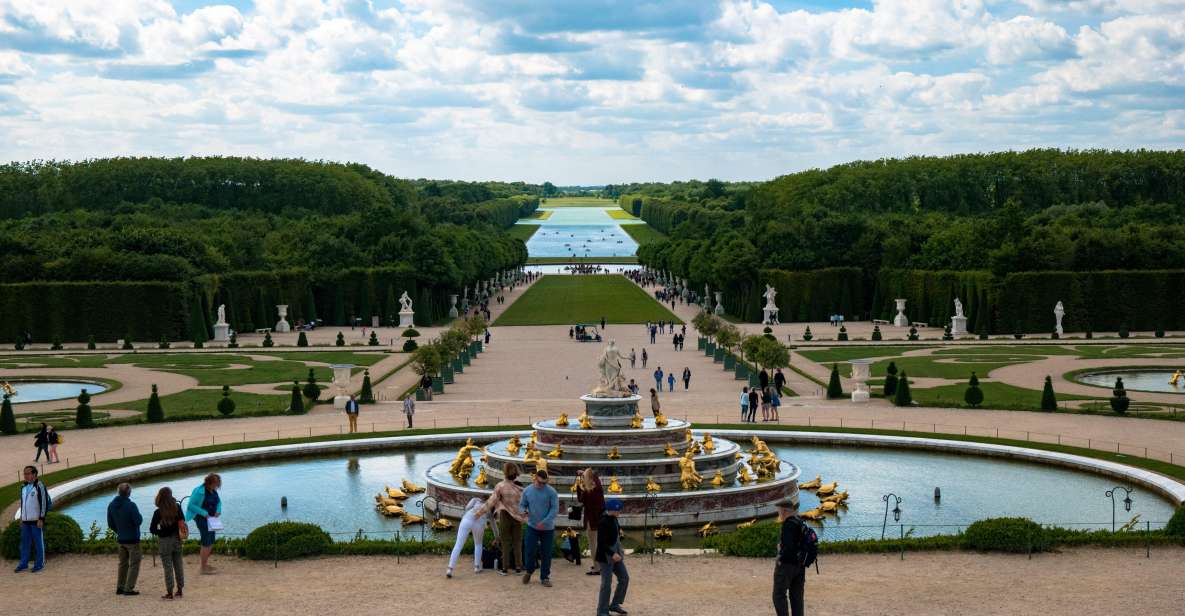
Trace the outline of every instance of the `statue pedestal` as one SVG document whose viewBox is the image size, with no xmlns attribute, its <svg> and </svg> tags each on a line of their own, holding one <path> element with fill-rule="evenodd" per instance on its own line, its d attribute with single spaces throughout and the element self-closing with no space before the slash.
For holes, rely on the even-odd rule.
<svg viewBox="0 0 1185 616">
<path fill-rule="evenodd" d="M 863 359 L 849 360 L 852 372 L 851 380 L 855 383 L 855 387 L 851 395 L 851 401 L 857 403 L 868 402 L 870 399 L 870 390 L 867 381 L 870 377 L 870 373 L 871 361 Z"/>
<path fill-rule="evenodd" d="M 775 324 L 779 324 L 778 314 L 779 310 L 776 308 L 764 308 L 764 315 L 763 324 L 770 325 Z"/>
<path fill-rule="evenodd" d="M 404 311 L 402 309 L 399 313 L 399 327 L 405 328 L 414 326 L 414 311 Z"/>
<path fill-rule="evenodd" d="M 217 342 L 229 342 L 229 324 L 223 323 L 216 323 L 213 327 L 214 335 L 213 340 Z"/>
<path fill-rule="evenodd" d="M 951 335 L 955 337 L 966 335 L 968 333 L 966 327 L 967 318 L 964 316 L 954 316 L 951 320 Z"/>
<path fill-rule="evenodd" d="M 448 314 L 450 318 L 457 318 L 459 317 L 459 313 L 457 308 L 454 304 L 449 310 Z"/>
</svg>

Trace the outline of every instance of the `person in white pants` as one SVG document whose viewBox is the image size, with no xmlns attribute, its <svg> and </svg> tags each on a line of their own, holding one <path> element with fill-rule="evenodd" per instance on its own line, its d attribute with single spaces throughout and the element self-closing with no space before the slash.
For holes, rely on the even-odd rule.
<svg viewBox="0 0 1185 616">
<path fill-rule="evenodd" d="M 482 563 L 483 539 L 488 513 L 491 508 L 487 503 L 476 497 L 470 500 L 466 506 L 466 510 L 460 522 L 454 547 L 451 554 L 446 574 L 446 578 L 451 578 L 453 570 L 465 544 L 467 535 L 472 534 L 474 542 L 474 572 L 479 574 L 482 570 Z"/>
</svg>

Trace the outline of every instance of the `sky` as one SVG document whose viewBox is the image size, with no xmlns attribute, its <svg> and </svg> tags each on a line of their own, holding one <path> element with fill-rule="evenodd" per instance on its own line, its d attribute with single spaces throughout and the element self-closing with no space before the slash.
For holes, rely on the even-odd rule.
<svg viewBox="0 0 1185 616">
<path fill-rule="evenodd" d="M 1051 147 L 1177 149 L 1185 145 L 1185 0 L 878 0 L 850 2 L 811 0 L 0 0 L 0 161 L 135 156 L 237 155 L 363 162 L 394 176 L 589 184 L 690 179 L 761 180 L 796 171 L 861 159 Z"/>
</svg>

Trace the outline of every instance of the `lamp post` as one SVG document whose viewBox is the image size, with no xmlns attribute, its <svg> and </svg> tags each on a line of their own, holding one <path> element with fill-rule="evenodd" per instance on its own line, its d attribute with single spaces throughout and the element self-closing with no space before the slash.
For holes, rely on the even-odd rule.
<svg viewBox="0 0 1185 616">
<path fill-rule="evenodd" d="M 1130 495 L 1133 490 L 1130 488 L 1119 486 L 1117 486 L 1105 492 L 1105 496 L 1110 498 L 1112 503 L 1112 532 L 1115 532 L 1116 528 L 1116 509 L 1115 496 L 1117 491 L 1122 490 L 1125 492 L 1125 497 L 1122 501 L 1125 507 L 1125 511 L 1130 512 L 1133 501 Z"/>
<path fill-rule="evenodd" d="M 882 526 L 882 535 L 881 539 L 883 540 L 885 535 L 885 531 L 887 527 L 887 519 L 889 512 L 889 507 L 890 497 L 894 499 L 894 507 L 892 511 L 895 522 L 899 522 L 901 515 L 900 503 L 902 502 L 902 499 L 893 493 L 889 493 L 881 498 L 885 503 L 885 509 L 884 518 Z"/>
<path fill-rule="evenodd" d="M 644 525 L 645 541 L 650 547 L 650 561 L 653 565 L 654 554 L 657 546 L 653 539 L 653 534 L 650 529 L 649 522 L 651 518 L 657 517 L 658 503 L 658 493 L 647 492 L 644 497 L 645 508 Z"/>
</svg>

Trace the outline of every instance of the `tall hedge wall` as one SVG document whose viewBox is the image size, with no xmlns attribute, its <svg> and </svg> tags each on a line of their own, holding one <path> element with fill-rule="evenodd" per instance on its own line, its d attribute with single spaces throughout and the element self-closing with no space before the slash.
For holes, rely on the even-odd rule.
<svg viewBox="0 0 1185 616">
<path fill-rule="evenodd" d="M 871 316 L 875 319 L 892 320 L 897 313 L 894 299 L 903 298 L 907 300 L 905 314 L 913 321 L 925 322 L 935 326 L 946 325 L 954 314 L 954 298 L 959 298 L 963 304 L 969 331 L 978 333 L 984 331 L 995 332 L 997 328 L 994 316 L 994 287 L 992 274 L 988 272 L 925 271 L 911 270 L 883 269 L 878 272 L 872 299 Z"/>
<path fill-rule="evenodd" d="M 82 341 L 92 334 L 100 341 L 113 341 L 129 335 L 136 340 L 157 340 L 163 335 L 176 340 L 184 331 L 187 339 L 191 323 L 191 314 L 201 302 L 192 285 L 161 282 L 32 282 L 0 285 L 0 336 L 3 342 L 13 342 L 28 332 L 38 342 L 48 342 L 56 339 L 64 341 Z"/>
<path fill-rule="evenodd" d="M 1134 330 L 1185 329 L 1185 313 L 1180 309 L 1185 303 L 1185 270 L 1158 271 L 1038 272 L 1013 273 L 1006 276 L 999 287 L 998 316 L 1001 328 L 1008 332 L 1017 329 L 1027 332 L 1050 332 L 1054 326 L 1053 310 L 1057 301 L 1062 301 L 1065 311 L 1063 326 L 1067 331 L 1115 331 L 1124 325 Z"/>
<path fill-rule="evenodd" d="M 777 292 L 776 301 L 779 308 L 779 318 L 782 322 L 801 321 L 826 321 L 831 314 L 843 314 L 851 320 L 867 312 L 863 277 L 860 268 L 832 268 L 808 271 L 763 270 L 760 277 L 763 282 L 748 301 L 745 318 L 756 321 L 762 317 L 764 285 L 771 284 Z"/>
</svg>

